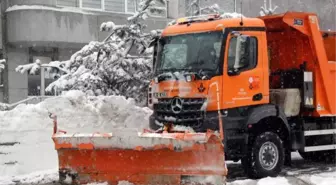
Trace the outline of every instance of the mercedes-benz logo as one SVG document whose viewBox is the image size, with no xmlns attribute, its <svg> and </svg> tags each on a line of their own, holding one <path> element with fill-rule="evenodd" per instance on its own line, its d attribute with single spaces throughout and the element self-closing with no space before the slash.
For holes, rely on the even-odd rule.
<svg viewBox="0 0 336 185">
<path fill-rule="evenodd" d="M 173 112 L 173 113 L 177 114 L 181 112 L 182 110 L 182 106 L 183 108 L 182 103 L 183 103 L 181 99 L 176 97 L 176 98 L 173 99 L 171 103 L 171 108 Z"/>
</svg>

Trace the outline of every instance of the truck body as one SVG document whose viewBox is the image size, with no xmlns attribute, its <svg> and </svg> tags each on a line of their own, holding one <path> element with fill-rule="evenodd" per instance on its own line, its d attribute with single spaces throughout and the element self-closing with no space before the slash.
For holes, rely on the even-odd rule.
<svg viewBox="0 0 336 185">
<path fill-rule="evenodd" d="M 277 176 L 285 162 L 290 162 L 290 152 L 299 151 L 303 158 L 317 160 L 326 156 L 333 158 L 335 154 L 336 112 L 336 58 L 335 54 L 336 46 L 336 32 L 320 31 L 317 15 L 309 13 L 288 12 L 284 14 L 253 18 L 242 17 L 225 19 L 215 15 L 211 16 L 181 18 L 174 24 L 165 28 L 154 49 L 154 76 L 149 88 L 148 103 L 154 112 L 150 119 L 150 128 L 156 130 L 171 124 L 191 127 L 197 132 L 205 132 L 209 129 L 214 130 L 220 130 L 218 122 L 222 122 L 224 133 L 225 160 L 241 160 L 246 173 L 252 177 Z"/>
</svg>

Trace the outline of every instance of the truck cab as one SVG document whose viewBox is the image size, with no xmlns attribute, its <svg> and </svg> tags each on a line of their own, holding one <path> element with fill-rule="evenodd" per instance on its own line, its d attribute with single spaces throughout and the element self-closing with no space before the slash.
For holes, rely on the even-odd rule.
<svg viewBox="0 0 336 185">
<path fill-rule="evenodd" d="M 240 17 L 225 19 L 218 15 L 208 15 L 197 17 L 180 18 L 175 24 L 166 27 L 154 47 L 153 70 L 154 76 L 149 88 L 148 97 L 148 103 L 154 112 L 150 119 L 150 129 L 157 130 L 168 124 L 191 127 L 195 132 L 204 132 L 209 129 L 219 131 L 218 122 L 222 122 L 224 133 L 225 160 L 241 160 L 246 173 L 251 177 L 277 176 L 286 160 L 290 162 L 290 151 L 298 151 L 308 158 L 320 152 L 330 155 L 335 154 L 335 84 L 330 83 L 330 79 L 335 79 L 335 49 L 336 41 L 334 32 L 321 32 L 318 27 L 318 20 L 316 14 L 289 12 L 285 14 L 255 18 Z M 310 137 L 319 136 L 318 131 L 326 140 L 320 144 Z"/>
</svg>

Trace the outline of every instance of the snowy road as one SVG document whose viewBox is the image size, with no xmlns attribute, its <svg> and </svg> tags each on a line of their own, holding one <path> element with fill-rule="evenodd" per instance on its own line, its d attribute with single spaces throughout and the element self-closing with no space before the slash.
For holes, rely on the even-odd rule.
<svg viewBox="0 0 336 185">
<path fill-rule="evenodd" d="M 247 179 L 244 175 L 243 171 L 241 168 L 240 163 L 236 163 L 228 161 L 229 174 L 228 179 L 228 185 L 336 185 L 336 168 L 335 164 L 316 163 L 304 161 L 297 153 L 292 153 L 292 157 L 293 161 L 291 167 L 286 167 L 278 178 L 266 178 L 257 180 Z M 10 184 L 23 185 L 61 185 L 57 181 L 57 174 L 56 170 L 48 170 L 50 171 L 39 172 L 28 175 L 6 178 L 0 177 L 0 185 L 6 185 Z"/>
<path fill-rule="evenodd" d="M 254 180 L 248 179 L 244 176 L 244 173 L 239 163 L 228 163 L 229 172 L 228 181 L 228 185 L 289 185 L 336 185 L 336 165 L 332 163 L 327 164 L 325 163 L 320 163 L 308 162 L 303 160 L 298 153 L 292 153 L 292 167 L 286 166 L 279 177 L 275 178 L 266 178 L 258 180 Z"/>
<path fill-rule="evenodd" d="M 58 185 L 57 162 L 57 154 L 51 138 L 53 127 L 52 121 L 48 116 L 48 111 L 57 112 L 60 128 L 67 131 L 89 133 L 93 131 L 101 131 L 112 130 L 117 127 L 132 128 L 146 128 L 148 121 L 148 117 L 152 112 L 146 108 L 140 108 L 135 106 L 132 102 L 121 97 L 114 96 L 106 97 L 87 97 L 77 92 L 72 92 L 67 95 L 48 99 L 41 103 L 36 105 L 21 105 L 10 111 L 0 111 L 0 185 Z M 239 163 L 227 162 L 229 170 L 228 185 L 336 185 L 336 164 L 329 164 L 306 162 L 300 157 L 298 153 L 292 153 L 293 162 L 292 167 L 286 167 L 278 178 L 266 178 L 258 180 L 246 179 Z"/>
</svg>

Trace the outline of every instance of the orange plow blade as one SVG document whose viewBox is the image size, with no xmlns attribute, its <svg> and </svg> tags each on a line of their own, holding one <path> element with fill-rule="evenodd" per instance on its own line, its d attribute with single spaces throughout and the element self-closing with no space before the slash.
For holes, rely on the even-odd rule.
<svg viewBox="0 0 336 185">
<path fill-rule="evenodd" d="M 221 185 L 225 184 L 225 179 L 227 172 L 224 157 L 224 148 L 220 136 L 212 132 L 204 133 L 139 133 L 133 130 L 126 130 L 122 129 L 106 134 L 73 134 L 55 133 L 53 137 L 59 160 L 60 181 L 64 183 L 77 184 L 81 184 L 93 182 L 107 182 L 112 185 L 116 185 L 120 182 L 125 181 L 137 185 L 168 185 L 191 184 L 206 184 Z"/>
</svg>

